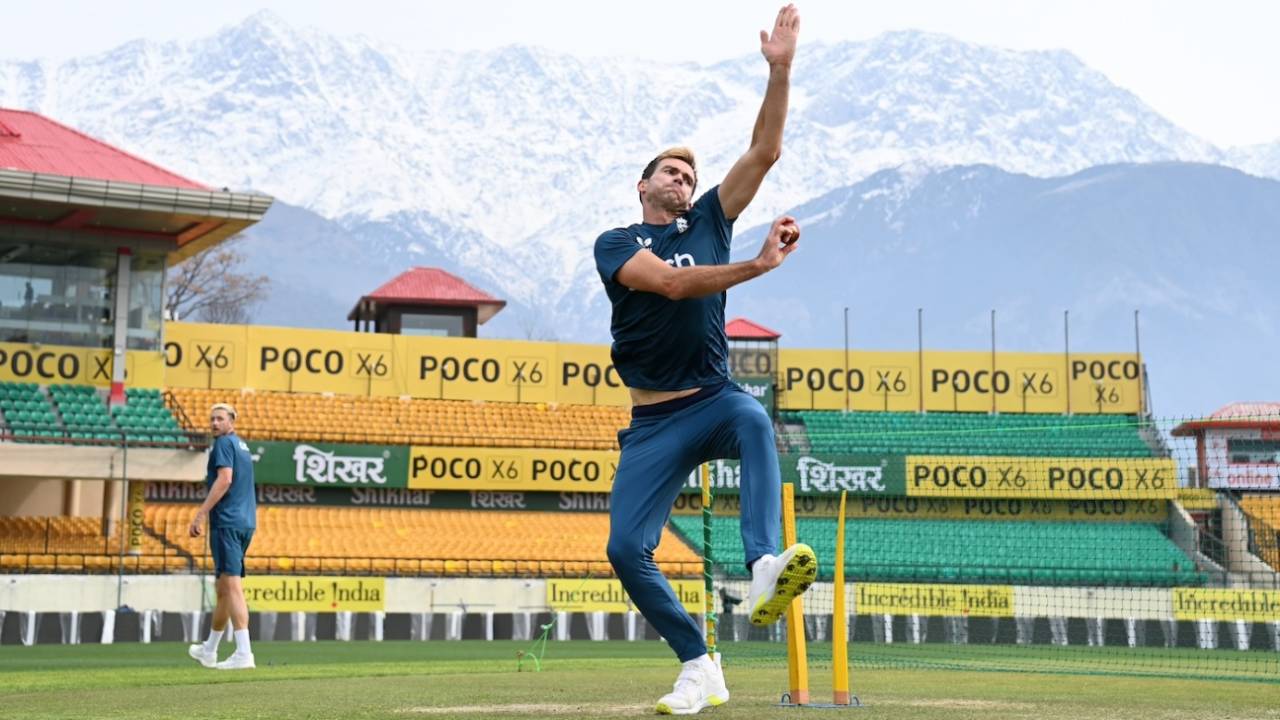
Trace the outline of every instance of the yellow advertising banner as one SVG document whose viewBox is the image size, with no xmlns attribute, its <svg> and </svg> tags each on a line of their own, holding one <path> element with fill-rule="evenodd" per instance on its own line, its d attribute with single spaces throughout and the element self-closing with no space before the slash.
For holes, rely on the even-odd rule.
<svg viewBox="0 0 1280 720">
<path fill-rule="evenodd" d="M 1014 613 L 1014 592 L 1012 586 L 992 585 L 945 585 L 870 583 L 856 583 L 855 588 L 855 609 L 858 614 L 995 617 L 1011 617 Z"/>
<path fill-rule="evenodd" d="M 413 447 L 410 454 L 408 487 L 414 489 L 448 490 L 561 491 L 606 492 L 611 490 L 619 453 L 612 451 L 598 451 L 513 448 Z"/>
<path fill-rule="evenodd" d="M 405 393 L 405 373 L 399 369 L 395 349 L 397 336 L 377 333 L 349 333 L 250 326 L 247 331 L 247 354 L 246 383 L 247 387 L 295 392 L 329 392 L 354 395 L 397 396 Z"/>
<path fill-rule="evenodd" d="M 1242 620 L 1252 622 L 1280 622 L 1280 590 L 1185 588 L 1173 588 L 1173 605 L 1174 617 L 1179 620 L 1195 620 L 1204 619 L 1224 621 Z"/>
<path fill-rule="evenodd" d="M 358 612 L 381 611 L 385 609 L 386 591 L 385 578 L 359 578 L 288 576 L 253 576 L 242 579 L 242 584 L 249 611 L 316 612 L 328 612 L 351 611 Z"/>
<path fill-rule="evenodd" d="M 129 555 L 141 555 L 143 548 L 145 513 L 145 500 L 148 483 L 140 481 L 133 481 L 128 484 L 129 491 L 127 508 L 128 528 L 126 551 Z"/>
<path fill-rule="evenodd" d="M 112 350 L 104 349 L 13 343 L 0 343 L 0 382 L 32 382 L 40 384 L 66 384 L 110 386 L 113 374 Z M 125 372 L 126 384 L 131 387 L 150 388 L 161 388 L 165 381 L 163 356 L 161 352 L 129 351 L 125 357 Z"/>
<path fill-rule="evenodd" d="M 918 357 L 916 353 L 850 351 L 847 364 L 844 351 L 820 350 L 787 350 L 778 352 L 779 404 L 782 409 L 795 409 L 885 411 L 917 411 L 919 406 Z"/>
<path fill-rule="evenodd" d="M 234 388 L 446 399 L 614 405 L 629 405 L 629 394 L 610 360 L 610 346 L 466 338 L 430 337 L 271 327 L 168 323 L 163 358 L 166 385 L 179 387 Z M 736 350 L 731 354 L 736 373 L 776 376 L 780 408 L 794 410 L 918 411 L 1032 413 L 1135 413 L 1141 410 L 1141 365 L 1135 355 L 1110 354 L 1002 353 L 941 351 L 901 352 L 784 349 L 773 352 Z M 45 357 L 43 368 L 58 373 L 57 358 Z M 28 368 L 31 360 L 23 357 L 21 368 Z"/>
<path fill-rule="evenodd" d="M 951 412 L 1066 413 L 1067 390 L 1063 375 L 1063 356 L 1050 354 L 1016 353 L 997 353 L 994 357 L 988 352 L 926 352 L 924 356 L 925 368 L 924 398 L 926 410 Z"/>
<path fill-rule="evenodd" d="M 371 396 L 412 396 L 421 398 L 518 402 L 554 402 L 588 404 L 629 404 L 629 395 L 611 365 L 608 346 L 564 345 L 556 343 L 413 336 L 269 327 L 170 323 L 166 329 L 165 361 L 168 385 L 183 387 L 241 388 L 301 392 L 327 392 Z"/>
<path fill-rule="evenodd" d="M 955 351 L 887 352 L 783 349 L 778 351 L 780 407 L 784 409 L 895 411 L 987 412 L 1018 413 L 1135 413 L 1140 411 L 1140 366 L 1135 356 L 1114 354 L 1068 356 L 1051 353 L 1000 353 Z"/>
<path fill-rule="evenodd" d="M 556 398 L 558 402 L 570 404 L 581 404 L 627 406 L 631 404 L 629 392 L 612 365 L 610 345 L 558 344 L 557 349 L 558 366 L 556 372 Z"/>
<path fill-rule="evenodd" d="M 1140 357 L 1133 354 L 1072 354 L 1066 364 L 1071 394 L 1070 411 L 1077 414 L 1116 413 L 1132 414 L 1142 412 L 1142 366 Z"/>
<path fill-rule="evenodd" d="M 1171 459 L 1149 458 L 1052 458 L 984 456 L 906 456 L 906 491 L 909 496 L 983 497 L 998 498 L 1035 498 L 1065 500 L 1090 499 L 1173 499 L 1176 495 L 1176 463 Z"/>
<path fill-rule="evenodd" d="M 249 387 L 246 372 L 248 364 L 247 326 L 169 322 L 165 326 L 164 363 L 165 367 L 165 385 L 172 387 L 238 389 Z"/>
<path fill-rule="evenodd" d="M 556 344 L 550 343 L 475 339 L 471 338 L 403 337 L 408 378 L 406 392 L 416 397 L 427 398 L 521 402 L 556 402 L 555 383 L 555 368 Z"/>
<path fill-rule="evenodd" d="M 633 609 L 631 601 L 617 579 L 596 579 L 550 578 L 546 580 L 547 604 L 553 611 L 588 612 L 594 611 L 620 613 Z M 691 613 L 704 612 L 703 597 L 703 582 L 699 580 L 671 580 L 672 587 L 683 607 Z"/>
</svg>

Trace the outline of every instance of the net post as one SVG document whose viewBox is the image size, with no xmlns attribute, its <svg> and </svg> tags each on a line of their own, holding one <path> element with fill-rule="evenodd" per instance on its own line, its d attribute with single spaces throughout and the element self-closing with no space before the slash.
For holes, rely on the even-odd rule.
<svg viewBox="0 0 1280 720">
<path fill-rule="evenodd" d="M 832 629 L 833 663 L 833 703 L 837 705 L 850 705 L 849 670 L 848 666 L 846 593 L 844 569 L 845 561 L 845 528 L 847 491 L 842 491 L 841 495 L 837 520 L 833 584 L 834 584 Z"/>
</svg>

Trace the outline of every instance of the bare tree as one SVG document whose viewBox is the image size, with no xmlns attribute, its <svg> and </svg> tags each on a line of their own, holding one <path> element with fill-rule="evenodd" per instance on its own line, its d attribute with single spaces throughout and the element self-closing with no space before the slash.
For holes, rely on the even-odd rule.
<svg viewBox="0 0 1280 720">
<path fill-rule="evenodd" d="M 530 308 L 516 314 L 516 324 L 524 339 L 534 341 L 554 341 L 558 339 L 554 327 L 544 318 L 551 317 L 550 311 L 539 308 Z"/>
<path fill-rule="evenodd" d="M 246 272 L 242 267 L 246 260 L 241 244 L 243 236 L 236 236 L 219 245 L 196 254 L 168 271 L 167 282 L 166 315 L 171 319 L 197 318 L 214 323 L 245 323 L 249 320 L 251 308 L 266 298 L 270 280 L 266 275 L 256 275 Z"/>
</svg>

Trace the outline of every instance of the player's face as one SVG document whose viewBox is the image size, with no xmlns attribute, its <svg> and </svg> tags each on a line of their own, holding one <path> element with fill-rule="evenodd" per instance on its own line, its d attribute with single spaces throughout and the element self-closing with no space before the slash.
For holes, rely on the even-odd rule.
<svg viewBox="0 0 1280 720">
<path fill-rule="evenodd" d="M 226 411 L 220 409 L 212 412 L 210 421 L 212 434 L 217 438 L 231 431 L 232 422 Z"/>
<path fill-rule="evenodd" d="M 689 208 L 694 187 L 694 170 L 687 162 L 674 158 L 664 158 L 659 164 L 650 178 L 642 182 L 641 191 L 645 193 L 647 202 L 664 210 L 677 213 L 683 212 Z"/>
</svg>

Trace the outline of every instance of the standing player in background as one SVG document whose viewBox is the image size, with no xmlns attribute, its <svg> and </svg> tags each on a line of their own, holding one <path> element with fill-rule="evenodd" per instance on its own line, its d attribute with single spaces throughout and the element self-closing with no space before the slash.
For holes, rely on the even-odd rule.
<svg viewBox="0 0 1280 720">
<path fill-rule="evenodd" d="M 241 582 L 245 574 L 244 559 L 256 527 L 256 493 L 254 484 L 253 463 L 248 446 L 234 433 L 235 409 L 225 404 L 216 404 L 211 409 L 211 429 L 215 439 L 209 455 L 206 480 L 208 494 L 192 521 L 189 532 L 192 537 L 200 537 L 207 520 L 211 553 L 214 560 L 217 602 L 213 614 L 210 633 L 206 642 L 189 645 L 189 655 L 205 667 L 215 667 L 222 670 L 249 669 L 256 667 L 248 632 L 248 613 Z M 236 649 L 226 661 L 217 662 L 217 649 L 229 620 L 234 630 Z"/>
<path fill-rule="evenodd" d="M 753 624 L 772 624 L 816 576 L 817 562 L 811 549 L 799 543 L 775 558 L 780 543 L 781 481 L 772 423 L 761 404 L 733 384 L 728 371 L 724 311 L 726 289 L 778 267 L 795 248 L 800 231 L 792 217 L 775 220 L 758 256 L 750 261 L 729 263 L 732 224 L 752 199 L 780 154 L 788 102 L 790 66 L 795 52 L 800 19 L 795 6 L 781 8 L 771 33 L 761 31 L 761 50 L 769 66 L 769 79 L 748 149 L 722 181 L 693 202 L 698 173 L 693 152 L 684 147 L 665 150 L 644 168 L 638 186 L 643 222 L 603 233 L 594 244 L 597 268 L 612 305 L 612 361 L 631 393 L 634 420 L 619 435 L 621 454 L 612 492 L 608 557 L 633 603 L 673 648 L 683 666 L 672 691 L 657 701 L 657 712 L 688 715 L 729 700 L 720 666 L 708 653 L 701 629 L 681 604 L 652 559 L 677 495 L 697 465 L 715 458 L 741 458 L 741 535 L 752 580 L 746 610 Z"/>
</svg>

